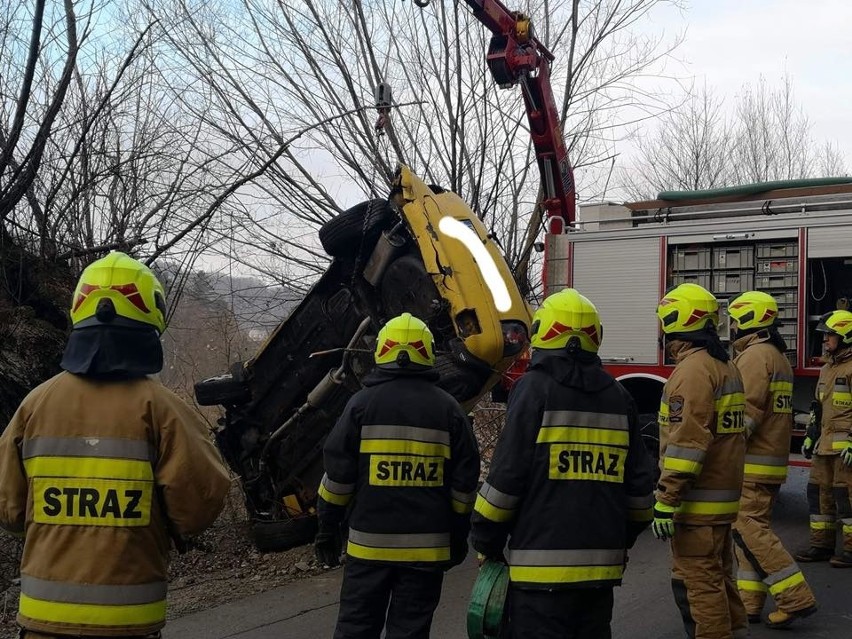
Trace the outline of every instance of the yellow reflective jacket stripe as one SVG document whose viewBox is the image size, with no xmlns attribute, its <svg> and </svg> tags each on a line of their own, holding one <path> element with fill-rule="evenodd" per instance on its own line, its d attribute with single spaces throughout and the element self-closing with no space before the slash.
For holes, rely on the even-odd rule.
<svg viewBox="0 0 852 639">
<path fill-rule="evenodd" d="M 468 514 L 472 511 L 477 495 L 476 491 L 465 493 L 452 489 L 451 492 L 452 507 L 454 512 L 458 514 Z"/>
<path fill-rule="evenodd" d="M 677 471 L 683 473 L 694 475 L 699 475 L 703 467 L 703 463 L 706 456 L 706 451 L 669 444 L 666 449 L 664 460 L 664 469 Z"/>
<path fill-rule="evenodd" d="M 541 583 L 575 583 L 614 580 L 622 578 L 624 554 L 623 550 L 601 549 L 553 549 L 549 550 L 511 549 L 507 555 L 510 579 L 514 582 Z"/>
<path fill-rule="evenodd" d="M 360 453 L 386 453 L 408 455 L 444 457 L 450 459 L 450 446 L 445 444 L 432 442 L 423 442 L 410 440 L 394 439 L 362 439 L 360 445 Z"/>
<path fill-rule="evenodd" d="M 586 427 L 543 427 L 539 431 L 536 443 L 586 443 L 610 445 L 627 447 L 629 443 L 629 431 L 617 429 Z"/>
<path fill-rule="evenodd" d="M 367 533 L 350 528 L 346 553 L 353 557 L 366 560 L 405 562 L 443 562 L 450 560 L 450 533 L 385 534 L 375 533 Z"/>
<path fill-rule="evenodd" d="M 345 483 L 337 482 L 329 478 L 327 474 L 323 474 L 319 491 L 319 496 L 326 501 L 335 505 L 346 506 L 349 502 L 354 494 L 356 487 L 355 483 Z"/>
<path fill-rule="evenodd" d="M 69 623 L 111 627 L 132 626 L 149 626 L 164 622 L 166 607 L 166 582 L 126 585 L 96 585 L 49 581 L 22 574 L 21 581 L 20 614 L 32 620 L 50 623 Z"/>
<path fill-rule="evenodd" d="M 488 482 L 484 482 L 476 499 L 474 510 L 487 519 L 497 522 L 505 522 L 512 519 L 520 502 L 520 497 L 504 493 L 493 487 Z"/>
</svg>

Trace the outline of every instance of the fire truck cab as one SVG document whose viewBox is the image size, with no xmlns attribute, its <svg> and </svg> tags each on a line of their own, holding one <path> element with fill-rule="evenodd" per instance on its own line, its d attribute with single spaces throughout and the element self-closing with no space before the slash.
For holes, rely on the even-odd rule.
<svg viewBox="0 0 852 639">
<path fill-rule="evenodd" d="M 656 436 L 656 415 L 663 385 L 673 367 L 658 344 L 659 329 L 655 311 L 659 299 L 671 286 L 692 281 L 712 291 L 722 306 L 719 334 L 730 343 L 730 320 L 725 310 L 729 301 L 746 290 L 762 290 L 774 296 L 779 306 L 779 330 L 788 345 L 787 354 L 795 373 L 793 404 L 796 425 L 790 451 L 798 453 L 820 367 L 822 343 L 815 330 L 820 315 L 838 308 L 849 309 L 852 298 L 852 178 L 831 178 L 750 185 L 708 192 L 663 192 L 657 200 L 622 204 L 606 203 L 581 206 L 574 232 L 546 236 L 544 281 L 546 295 L 570 285 L 591 299 L 601 314 L 604 336 L 600 355 L 606 367 L 633 394 L 648 437 Z M 792 464 L 806 464 L 796 455 L 791 456 Z"/>
</svg>

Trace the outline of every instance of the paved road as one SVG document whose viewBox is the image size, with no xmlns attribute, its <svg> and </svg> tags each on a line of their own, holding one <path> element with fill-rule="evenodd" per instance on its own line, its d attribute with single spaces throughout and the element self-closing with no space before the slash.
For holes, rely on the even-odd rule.
<svg viewBox="0 0 852 639">
<path fill-rule="evenodd" d="M 172 621 L 164 633 L 164 639 L 323 639 L 331 637 L 336 619 L 341 570 L 334 570 L 320 576 L 289 584 L 284 587 Z M 616 590 L 613 626 L 614 637 L 636 639 L 680 639 L 685 636 L 670 592 L 668 546 L 645 533 L 632 552 L 624 586 Z M 792 637 L 845 639 L 852 636 L 852 570 L 837 570 L 825 564 L 805 564 L 803 569 L 821 605 L 820 613 L 798 623 L 798 631 L 790 629 L 787 634 L 752 625 L 751 639 Z M 468 596 L 478 568 L 472 558 L 447 574 L 442 601 L 435 617 L 432 636 L 438 639 L 465 639 L 465 618 Z M 807 472 L 803 469 L 791 469 L 791 478 L 782 490 L 776 513 L 776 528 L 790 550 L 807 542 L 807 510 L 804 493 Z"/>
</svg>

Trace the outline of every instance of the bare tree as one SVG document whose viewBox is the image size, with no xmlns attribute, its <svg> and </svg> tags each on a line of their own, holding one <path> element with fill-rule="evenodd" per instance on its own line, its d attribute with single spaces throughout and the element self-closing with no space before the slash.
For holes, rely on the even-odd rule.
<svg viewBox="0 0 852 639">
<path fill-rule="evenodd" d="M 731 114 L 727 115 L 723 100 L 706 87 L 660 119 L 652 133 L 637 137 L 635 157 L 622 173 L 624 191 L 633 199 L 650 198 L 658 191 L 708 189 L 745 183 L 840 175 L 846 174 L 842 156 L 835 144 L 827 142 L 820 146 L 812 136 L 810 122 L 795 98 L 791 79 L 785 75 L 779 88 L 772 88 L 762 77 L 755 85 L 744 87 Z"/>
<path fill-rule="evenodd" d="M 411 165 L 426 180 L 453 190 L 467 200 L 500 238 L 513 266 L 525 261 L 538 230 L 539 179 L 519 90 L 499 91 L 483 63 L 489 36 L 461 1 L 436 0 L 423 10 L 407 0 L 372 2 L 333 0 L 281 0 L 275 4 L 254 0 L 228 4 L 146 0 L 148 15 L 159 17 L 172 59 L 181 61 L 182 74 L 173 87 L 187 110 L 236 151 L 231 162 L 261 163 L 279 155 L 241 196 L 250 196 L 254 205 L 228 223 L 235 232 L 221 239 L 238 244 L 254 262 L 277 251 L 283 262 L 314 278 L 323 263 L 314 243 L 291 240 L 284 227 L 299 219 L 307 233 L 340 211 L 348 200 L 385 195 L 397 161 Z M 620 130 L 615 123 L 624 109 L 641 106 L 643 118 L 664 108 L 655 95 L 638 92 L 630 82 L 671 50 L 662 40 L 635 35 L 633 25 L 666 0 L 555 1 L 526 3 L 542 39 L 558 55 L 553 70 L 554 84 L 574 163 L 581 169 L 581 178 L 593 185 L 597 168 L 607 166 Z M 375 130 L 374 89 L 382 81 L 394 88 L 395 106 L 382 136 Z M 282 151 L 282 143 L 296 132 L 310 129 L 300 140 Z"/>
<path fill-rule="evenodd" d="M 639 199 L 647 195 L 647 185 L 665 185 L 670 189 L 695 190 L 712 188 L 726 184 L 729 179 L 730 163 L 727 154 L 731 144 L 731 136 L 721 100 L 715 97 L 705 86 L 699 93 L 693 96 L 682 105 L 660 117 L 652 134 L 644 136 L 637 136 L 636 143 L 637 153 L 641 159 L 628 171 L 624 172 L 624 189 L 631 197 Z"/>
</svg>

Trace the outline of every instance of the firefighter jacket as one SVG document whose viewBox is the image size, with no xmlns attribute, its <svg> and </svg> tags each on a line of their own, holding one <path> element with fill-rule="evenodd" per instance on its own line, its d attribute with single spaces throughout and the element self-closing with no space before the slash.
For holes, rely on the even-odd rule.
<svg viewBox="0 0 852 639">
<path fill-rule="evenodd" d="M 675 508 L 674 522 L 698 525 L 728 524 L 736 521 L 742 484 L 745 450 L 744 420 L 745 416 L 745 400 L 741 376 L 733 362 L 723 362 L 711 356 L 705 348 L 680 340 L 673 340 L 667 345 L 677 365 L 664 386 L 659 415 L 660 437 L 660 474 L 656 496 L 657 500 Z"/>
<path fill-rule="evenodd" d="M 42 384 L 27 395 L 0 438 L 0 527 L 24 536 L 18 622 L 26 629 L 44 634 L 103 636 L 147 635 L 165 626 L 169 536 L 195 535 L 210 525 L 221 511 L 231 480 L 199 417 L 181 400 L 159 383 L 146 377 L 116 381 L 97 380 L 64 372 Z"/>
<path fill-rule="evenodd" d="M 501 557 L 508 538 L 509 577 L 514 586 L 525 589 L 554 589 L 614 586 L 620 584 L 627 550 L 653 518 L 653 466 L 638 429 L 635 406 L 628 392 L 603 369 L 598 358 L 585 353 L 570 355 L 564 351 L 535 351 L 528 371 L 514 385 L 508 401 L 507 420 L 493 456 L 488 476 L 477 497 L 472 522 L 472 546 L 487 557 Z"/>
<path fill-rule="evenodd" d="M 377 370 L 363 380 L 365 387 L 351 398 L 324 445 L 325 473 L 319 490 L 318 515 L 323 523 L 341 523 L 351 500 L 347 554 L 356 560 L 426 567 L 447 567 L 454 563 L 450 549 L 462 545 L 466 553 L 470 517 L 480 471 L 478 447 L 466 415 L 453 397 L 435 385 L 439 375 L 434 371 Z"/>
<path fill-rule="evenodd" d="M 816 390 L 816 398 L 822 405 L 821 435 L 815 453 L 822 455 L 836 455 L 845 449 L 852 429 L 852 391 L 849 387 L 852 383 L 852 347 L 848 347 L 827 358 L 821 370 Z"/>
<path fill-rule="evenodd" d="M 783 353 L 769 341 L 770 337 L 768 331 L 762 330 L 739 338 L 733 344 L 736 354 L 734 362 L 742 377 L 745 396 L 745 423 L 747 439 L 744 473 L 744 481 L 768 484 L 782 484 L 786 479 L 790 440 L 793 426 L 792 405 L 793 375 L 791 365 Z"/>
</svg>

